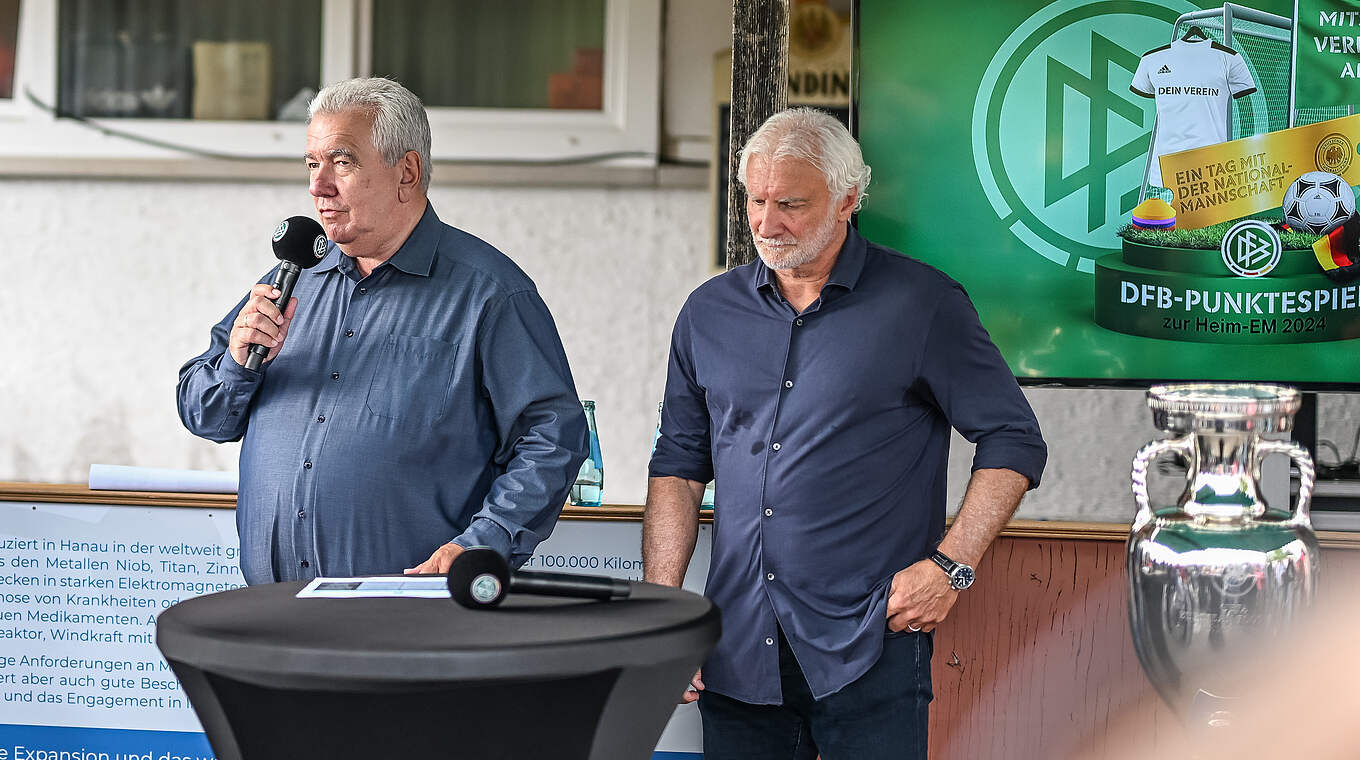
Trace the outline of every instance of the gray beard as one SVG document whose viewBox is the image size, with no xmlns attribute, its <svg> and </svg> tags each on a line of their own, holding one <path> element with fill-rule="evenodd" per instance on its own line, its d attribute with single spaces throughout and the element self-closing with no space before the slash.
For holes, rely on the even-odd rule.
<svg viewBox="0 0 1360 760">
<path fill-rule="evenodd" d="M 764 250 L 757 244 L 756 248 L 761 261 L 772 270 L 783 271 L 795 269 L 809 264 L 816 258 L 818 251 L 810 250 L 810 246 L 799 245 L 778 260 Z"/>
<path fill-rule="evenodd" d="M 752 238 L 761 261 L 772 270 L 785 271 L 805 266 L 815 260 L 835 234 L 837 227 L 836 211 L 834 207 L 825 223 L 813 233 L 809 239 L 800 242 L 778 259 L 764 250 L 753 231 Z"/>
</svg>

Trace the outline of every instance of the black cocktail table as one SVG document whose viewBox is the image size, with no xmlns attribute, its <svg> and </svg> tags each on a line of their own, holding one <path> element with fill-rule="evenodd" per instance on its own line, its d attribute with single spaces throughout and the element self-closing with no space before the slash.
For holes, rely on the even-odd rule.
<svg viewBox="0 0 1360 760">
<path fill-rule="evenodd" d="M 572 758 L 610 760 L 649 757 L 687 682 L 719 637 L 718 610 L 701 596 L 676 589 L 635 582 L 628 600 L 601 602 L 512 596 L 497 610 L 468 610 L 448 600 L 395 598 L 297 599 L 302 582 L 250 587 L 186 600 L 162 612 L 157 623 L 157 644 L 183 685 L 219 760 L 255 760 L 315 758 Z"/>
</svg>

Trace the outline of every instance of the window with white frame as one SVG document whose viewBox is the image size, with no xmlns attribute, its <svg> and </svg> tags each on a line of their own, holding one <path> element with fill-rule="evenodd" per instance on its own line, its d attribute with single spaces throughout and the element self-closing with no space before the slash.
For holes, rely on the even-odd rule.
<svg viewBox="0 0 1360 760">
<path fill-rule="evenodd" d="M 232 0 L 0 0 L 0 98 L 5 94 L 7 48 L 13 61 L 13 101 L 0 104 L 0 156 L 87 158 L 294 158 L 303 144 L 305 105 L 320 85 L 352 76 L 393 76 L 422 97 L 430 111 L 435 160 L 507 162 L 602 161 L 645 166 L 656 162 L 660 0 Z M 15 19 L 6 48 L 6 12 Z"/>
</svg>

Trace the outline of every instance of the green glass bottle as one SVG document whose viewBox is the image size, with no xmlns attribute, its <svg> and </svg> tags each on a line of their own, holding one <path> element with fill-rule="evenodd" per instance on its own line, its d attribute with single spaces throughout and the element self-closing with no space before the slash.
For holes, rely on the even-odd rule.
<svg viewBox="0 0 1360 760">
<path fill-rule="evenodd" d="M 604 472 L 595 413 L 595 401 L 583 400 L 582 405 L 587 420 L 589 433 L 589 456 L 582 464 L 575 483 L 571 489 L 570 500 L 571 504 L 577 506 L 602 506 Z"/>
</svg>

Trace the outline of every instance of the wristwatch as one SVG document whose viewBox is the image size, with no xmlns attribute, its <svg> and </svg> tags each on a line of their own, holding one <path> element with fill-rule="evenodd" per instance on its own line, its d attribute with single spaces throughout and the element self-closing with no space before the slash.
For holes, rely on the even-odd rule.
<svg viewBox="0 0 1360 760">
<path fill-rule="evenodd" d="M 959 591 L 969 588 L 975 580 L 974 568 L 968 565 L 954 561 L 937 549 L 929 558 L 942 569 L 948 575 L 951 588 Z"/>
</svg>

